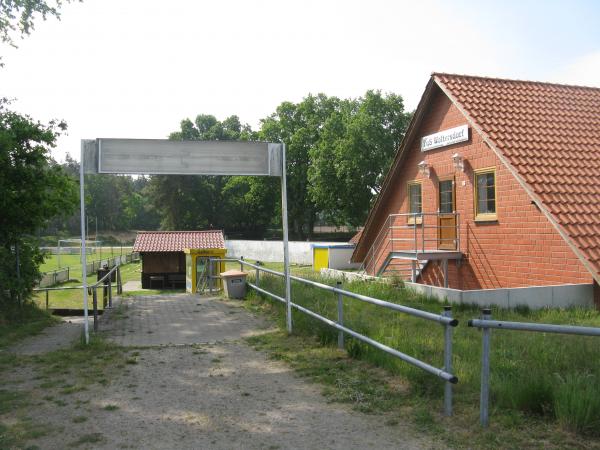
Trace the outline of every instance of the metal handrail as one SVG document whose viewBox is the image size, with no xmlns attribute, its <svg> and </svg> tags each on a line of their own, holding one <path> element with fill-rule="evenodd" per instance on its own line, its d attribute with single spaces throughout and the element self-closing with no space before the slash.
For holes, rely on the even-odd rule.
<svg viewBox="0 0 600 450">
<path fill-rule="evenodd" d="M 388 215 L 388 216 L 385 221 L 388 225 L 381 228 L 381 229 L 373 242 L 373 244 L 370 249 L 365 258 L 365 261 L 363 261 L 363 270 L 366 269 L 368 273 L 368 263 L 366 263 L 367 260 L 372 258 L 373 253 L 376 246 L 378 251 L 379 250 L 380 240 L 380 236 L 382 236 L 382 233 L 387 232 L 388 229 L 390 225 L 389 224 L 391 215 Z"/>
<path fill-rule="evenodd" d="M 460 213 L 456 212 L 449 213 L 431 212 L 423 212 L 419 213 L 399 213 L 389 214 L 383 226 L 379 232 L 363 261 L 361 269 L 368 273 L 375 272 L 377 260 L 381 253 L 381 249 L 391 245 L 391 252 L 395 251 L 394 242 L 414 242 L 411 252 L 422 253 L 426 252 L 426 243 L 443 241 L 439 236 L 434 239 L 425 237 L 425 230 L 438 229 L 456 229 L 456 235 L 454 239 L 457 251 L 460 251 Z M 454 216 L 455 220 L 455 225 L 428 225 L 424 218 L 433 216 L 436 217 L 445 216 Z M 394 230 L 413 230 L 413 234 L 412 238 L 406 238 L 394 237 Z M 405 225 L 396 225 L 393 220 L 399 217 L 414 218 L 414 223 Z"/>
<path fill-rule="evenodd" d="M 382 300 L 345 290 L 340 288 L 341 282 L 336 287 L 290 275 L 290 279 L 337 295 L 338 318 L 337 322 L 322 316 L 307 308 L 290 301 L 290 306 L 338 330 L 338 346 L 343 349 L 344 333 L 351 336 L 438 377 L 445 381 L 445 394 L 444 407 L 446 416 L 452 415 L 452 384 L 458 383 L 458 378 L 452 372 L 452 328 L 458 326 L 458 320 L 453 318 L 451 314 L 451 307 L 447 306 L 442 314 L 436 314 Z M 440 323 L 444 328 L 444 368 L 437 368 L 425 362 L 401 352 L 344 326 L 343 321 L 343 297 L 351 298 L 423 319 Z M 283 273 L 240 259 L 234 261 L 240 263 L 240 268 L 249 267 L 256 271 L 256 284 L 247 282 L 248 286 L 263 294 L 281 302 L 286 303 L 285 299 L 258 286 L 260 271 L 279 277 L 284 277 Z M 209 263 L 224 261 L 224 259 L 214 259 L 210 258 Z"/>
<path fill-rule="evenodd" d="M 88 292 L 91 292 L 93 296 L 93 310 L 94 324 L 93 322 L 94 331 L 97 331 L 98 327 L 97 289 L 102 284 L 103 289 L 105 286 L 104 282 L 108 279 L 108 299 L 109 303 L 108 307 L 112 309 L 112 274 L 116 273 L 117 294 L 122 293 L 122 283 L 120 273 L 120 264 L 117 264 L 110 269 L 102 278 L 93 284 L 87 286 Z M 80 290 L 84 288 L 84 286 L 61 286 L 63 287 L 45 288 L 34 288 L 32 292 L 46 292 L 46 309 L 49 309 L 49 291 L 66 290 Z"/>
<path fill-rule="evenodd" d="M 330 292 L 339 294 L 359 300 L 364 302 L 373 304 L 401 312 L 428 320 L 450 325 L 454 327 L 458 325 L 458 321 L 444 316 L 389 302 L 349 291 L 325 284 L 291 275 L 290 278 L 295 281 L 316 287 Z M 284 277 L 283 273 L 271 270 L 239 259 L 240 264 L 251 267 L 255 269 L 281 277 Z"/>
<path fill-rule="evenodd" d="M 545 324 L 526 322 L 517 322 L 492 320 L 491 309 L 485 308 L 482 310 L 481 319 L 472 319 L 468 321 L 468 327 L 482 328 L 482 349 L 480 403 L 480 422 L 483 427 L 487 427 L 489 423 L 489 402 L 490 356 L 491 329 L 500 329 L 535 332 L 592 336 L 600 336 L 600 327 L 589 327 L 565 325 Z"/>
</svg>

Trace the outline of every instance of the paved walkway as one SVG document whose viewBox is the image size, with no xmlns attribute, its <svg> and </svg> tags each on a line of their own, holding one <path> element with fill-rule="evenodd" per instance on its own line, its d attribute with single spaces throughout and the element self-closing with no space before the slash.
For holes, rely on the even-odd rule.
<svg viewBox="0 0 600 450">
<path fill-rule="evenodd" d="M 108 311 L 102 319 L 100 328 L 109 339 L 120 345 L 127 346 L 149 346 L 195 344 L 220 342 L 237 340 L 264 331 L 268 326 L 265 322 L 249 314 L 239 306 L 239 301 L 227 301 L 215 297 L 201 296 L 189 294 L 137 296 L 127 298 L 114 302 L 115 307 L 112 311 Z"/>
<path fill-rule="evenodd" d="M 137 280 L 133 281 L 128 281 L 123 284 L 123 292 L 139 291 L 143 290 L 142 289 L 141 281 Z"/>
</svg>

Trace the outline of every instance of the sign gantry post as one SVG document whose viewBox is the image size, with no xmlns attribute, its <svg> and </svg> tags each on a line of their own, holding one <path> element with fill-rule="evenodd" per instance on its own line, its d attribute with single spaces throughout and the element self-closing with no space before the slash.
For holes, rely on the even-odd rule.
<svg viewBox="0 0 600 450">
<path fill-rule="evenodd" d="M 230 141 L 182 141 L 151 139 L 112 139 L 100 138 L 93 140 L 81 140 L 80 190 L 83 294 L 84 306 L 84 323 L 85 343 L 89 342 L 87 283 L 84 180 L 84 173 L 99 174 L 175 175 L 234 175 L 257 176 L 281 176 L 282 214 L 286 311 L 288 333 L 292 331 L 288 239 L 287 200 L 285 145 L 281 143 Z"/>
</svg>

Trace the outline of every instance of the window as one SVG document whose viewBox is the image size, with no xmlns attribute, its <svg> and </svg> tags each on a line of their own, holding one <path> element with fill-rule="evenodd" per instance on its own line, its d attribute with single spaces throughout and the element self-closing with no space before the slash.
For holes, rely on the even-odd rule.
<svg viewBox="0 0 600 450">
<path fill-rule="evenodd" d="M 495 168 L 475 171 L 475 220 L 485 221 L 486 220 L 497 220 L 496 207 L 496 195 Z"/>
<path fill-rule="evenodd" d="M 439 181 L 439 213 L 450 214 L 454 213 L 454 182 L 453 178 L 448 180 L 443 180 Z"/>
<path fill-rule="evenodd" d="M 420 182 L 409 182 L 408 185 L 409 211 L 410 214 L 418 213 L 422 213 L 422 191 Z M 420 224 L 422 221 L 422 217 L 409 217 L 408 222 L 413 224 L 415 223 Z"/>
</svg>

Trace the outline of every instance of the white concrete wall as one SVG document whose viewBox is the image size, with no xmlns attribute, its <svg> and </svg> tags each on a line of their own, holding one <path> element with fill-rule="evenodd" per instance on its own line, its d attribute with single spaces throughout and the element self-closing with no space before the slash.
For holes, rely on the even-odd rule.
<svg viewBox="0 0 600 450">
<path fill-rule="evenodd" d="M 571 284 L 548 286 L 496 289 L 473 290 L 465 291 L 455 289 L 432 286 L 409 282 L 403 282 L 407 288 L 423 295 L 456 304 L 464 303 L 478 305 L 482 307 L 493 306 L 504 308 L 514 308 L 518 306 L 526 306 L 531 309 L 554 308 L 564 308 L 576 306 L 583 307 L 594 307 L 593 284 Z M 371 281 L 385 281 L 385 278 L 374 277 L 356 273 L 330 269 L 321 269 L 322 276 L 350 281 L 360 280 Z"/>
<path fill-rule="evenodd" d="M 361 263 L 351 263 L 350 259 L 355 248 L 333 248 L 329 248 L 329 268 L 336 269 L 352 269 L 360 267 Z"/>
<path fill-rule="evenodd" d="M 337 279 L 347 281 L 370 281 L 375 282 L 386 283 L 390 280 L 385 278 L 380 277 L 376 277 L 356 272 L 347 272 L 335 269 L 328 268 L 324 268 L 320 270 L 320 274 L 322 277 L 329 278 Z"/>
<path fill-rule="evenodd" d="M 225 245 L 227 249 L 227 257 L 238 258 L 243 256 L 244 258 L 258 260 L 264 262 L 283 262 L 283 241 L 265 241 L 243 240 L 226 240 Z M 333 245 L 337 243 L 329 242 L 319 242 L 289 241 L 289 247 L 290 263 L 312 265 L 312 251 L 311 244 L 328 245 Z"/>
<path fill-rule="evenodd" d="M 405 282 L 406 287 L 428 296 L 442 300 L 446 300 L 450 303 L 459 303 L 474 304 L 482 306 L 495 306 L 505 308 L 514 308 L 518 306 L 526 306 L 532 309 L 553 308 L 564 308 L 573 306 L 588 307 L 594 307 L 592 284 L 572 284 L 515 288 L 474 290 L 464 291 L 425 285 L 416 283 Z"/>
</svg>

